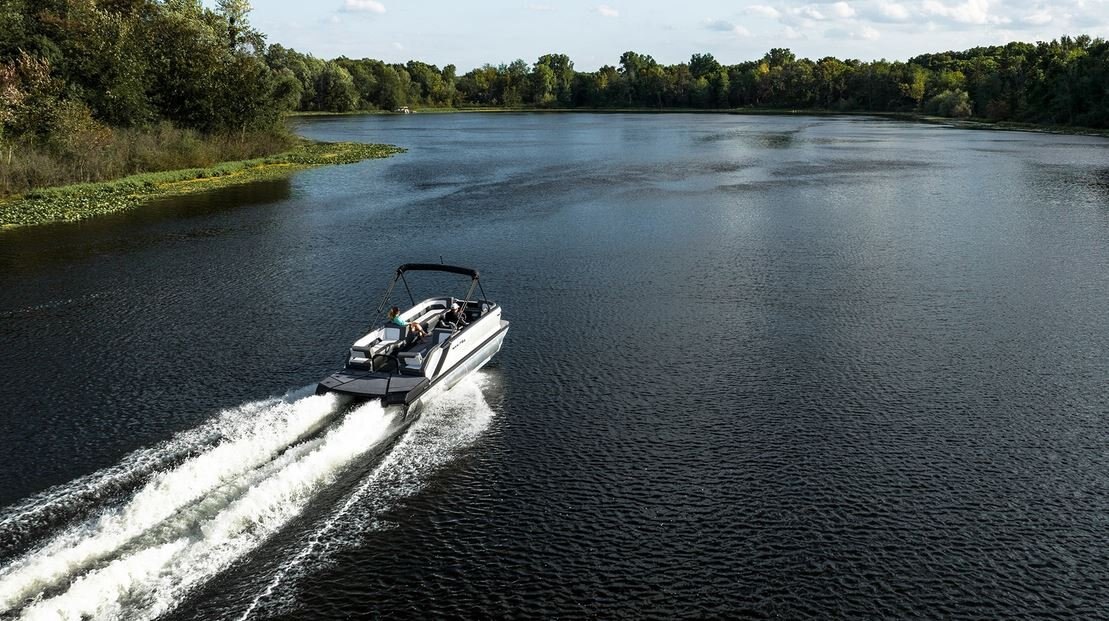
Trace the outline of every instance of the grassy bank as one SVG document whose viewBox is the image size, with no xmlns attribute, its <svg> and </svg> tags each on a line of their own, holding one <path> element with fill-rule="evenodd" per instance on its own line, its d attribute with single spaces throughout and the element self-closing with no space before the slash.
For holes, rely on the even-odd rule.
<svg viewBox="0 0 1109 621">
<path fill-rule="evenodd" d="M 285 131 L 267 131 L 227 134 L 204 134 L 195 130 L 179 128 L 164 122 L 149 127 L 135 128 L 113 128 L 97 124 L 91 129 L 56 130 L 49 135 L 6 142 L 0 150 L 0 200 L 44 188 L 109 181 L 143 173 L 211 167 L 220 163 L 256 159 L 288 151 L 296 145 L 296 137 Z"/>
<path fill-rule="evenodd" d="M 404 150 L 390 145 L 298 141 L 291 150 L 263 158 L 223 163 L 208 167 L 139 174 L 112 181 L 64 186 L 32 191 L 23 195 L 0 200 L 0 229 L 62 221 L 75 221 L 136 208 L 153 199 L 194 193 L 237 184 L 282 177 L 299 170 L 325 165 L 353 163 L 367 159 L 386 157 Z"/>
</svg>

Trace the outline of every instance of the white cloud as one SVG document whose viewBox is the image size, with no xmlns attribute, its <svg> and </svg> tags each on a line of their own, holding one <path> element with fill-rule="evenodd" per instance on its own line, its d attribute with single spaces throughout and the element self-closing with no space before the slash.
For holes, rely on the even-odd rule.
<svg viewBox="0 0 1109 621">
<path fill-rule="evenodd" d="M 531 11 L 540 12 L 548 12 L 556 10 L 552 5 L 538 4 L 530 4 L 526 7 Z"/>
<path fill-rule="evenodd" d="M 1089 6 L 1090 2 L 1077 2 L 1074 11 L 1066 14 L 1063 18 L 1074 28 L 1085 30 L 1097 28 L 1103 32 L 1109 32 L 1109 20 L 1107 17 L 1108 12 L 1104 10 L 1099 11 L 1097 7 Z"/>
<path fill-rule="evenodd" d="M 836 2 L 830 5 L 830 10 L 833 15 L 838 18 L 848 18 L 854 16 L 856 13 L 855 9 L 850 6 L 847 2 Z"/>
<path fill-rule="evenodd" d="M 990 0 L 968 0 L 960 4 L 949 5 L 937 0 L 924 0 L 922 7 L 924 14 L 928 16 L 943 18 L 952 22 L 960 24 L 982 25 L 989 24 L 1004 24 L 1012 21 L 1005 17 L 990 15 Z"/>
<path fill-rule="evenodd" d="M 405 47 L 402 43 L 398 42 L 393 42 L 392 45 L 395 49 L 399 51 L 404 51 Z"/>
<path fill-rule="evenodd" d="M 596 10 L 601 16 L 615 18 L 619 16 L 619 12 L 618 10 L 607 5 L 602 4 L 602 5 L 597 6 Z"/>
<path fill-rule="evenodd" d="M 910 11 L 904 6 L 895 2 L 890 2 L 880 1 L 878 5 L 878 12 L 880 16 L 886 20 L 893 21 L 907 21 L 910 17 Z"/>
<path fill-rule="evenodd" d="M 782 16 L 783 23 L 810 25 L 814 21 L 824 21 L 849 18 L 855 15 L 856 11 L 847 2 L 840 1 L 826 4 L 810 4 L 800 7 L 787 9 L 786 14 Z M 807 20 L 810 24 L 803 24 Z"/>
<path fill-rule="evenodd" d="M 1025 16 L 1019 20 L 1023 23 L 1028 25 L 1039 26 L 1045 25 L 1053 21 L 1053 16 L 1048 12 L 1044 10 L 1041 10 Z"/>
<path fill-rule="evenodd" d="M 876 40 L 880 37 L 880 32 L 874 28 L 869 26 L 863 25 L 860 29 L 850 30 L 839 28 L 833 28 L 828 30 L 824 33 L 827 38 L 838 39 L 851 39 L 871 41 Z"/>
<path fill-rule="evenodd" d="M 819 8 L 814 5 L 809 5 L 796 9 L 792 9 L 790 12 L 796 15 L 806 18 L 819 21 L 826 19 L 826 18 Z"/>
<path fill-rule="evenodd" d="M 751 32 L 746 28 L 742 26 L 734 24 L 725 20 L 708 20 L 703 24 L 706 29 L 718 32 L 727 32 L 739 36 L 746 37 L 751 36 Z"/>
<path fill-rule="evenodd" d="M 783 32 L 782 36 L 789 40 L 797 40 L 805 38 L 803 34 L 791 26 L 786 26 Z"/>
<path fill-rule="evenodd" d="M 752 5 L 747 7 L 747 12 L 756 15 L 773 19 L 780 18 L 781 14 L 778 10 L 773 7 L 764 5 Z"/>
<path fill-rule="evenodd" d="M 871 26 L 863 25 L 861 29 L 852 33 L 853 38 L 870 41 L 879 39 L 881 35 L 879 31 Z"/>
<path fill-rule="evenodd" d="M 381 14 L 386 13 L 386 8 L 382 3 L 375 0 L 345 0 L 342 10 L 348 12 L 369 12 Z"/>
</svg>

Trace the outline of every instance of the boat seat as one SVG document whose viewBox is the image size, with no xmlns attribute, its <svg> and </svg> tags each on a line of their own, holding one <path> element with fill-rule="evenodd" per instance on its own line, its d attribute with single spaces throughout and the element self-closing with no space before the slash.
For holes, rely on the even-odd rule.
<svg viewBox="0 0 1109 621">
<path fill-rule="evenodd" d="M 406 319 L 405 321 L 409 322 L 414 321 L 418 323 L 429 333 L 435 328 L 439 321 L 442 311 L 433 308 L 414 319 Z M 384 341 L 391 341 L 402 340 L 402 336 L 407 337 L 408 329 L 389 323 L 384 327 Z"/>
<path fill-rule="evenodd" d="M 410 343 L 414 334 L 409 335 L 409 329 L 396 326 L 385 326 L 383 330 L 383 336 L 365 345 L 355 345 L 350 348 L 351 354 L 350 363 L 357 365 L 369 365 L 376 356 L 389 356 Z"/>
<path fill-rule="evenodd" d="M 374 358 L 378 356 L 388 356 L 390 355 L 405 345 L 405 341 L 378 339 L 364 346 L 355 345 L 350 348 L 350 355 L 349 364 L 360 367 L 370 367 Z"/>
<path fill-rule="evenodd" d="M 355 366 L 364 367 L 369 367 L 373 358 L 375 347 L 371 346 L 352 346 L 350 349 L 350 355 L 348 363 Z"/>
<path fill-rule="evenodd" d="M 414 350 L 397 352 L 397 357 L 399 364 L 404 370 L 413 371 L 418 371 L 422 368 L 423 360 L 423 350 L 418 349 Z"/>
<path fill-rule="evenodd" d="M 438 310 L 429 310 L 418 317 L 416 320 L 420 325 L 424 327 L 426 331 L 430 333 L 435 327 L 438 322 L 442 312 Z"/>
<path fill-rule="evenodd" d="M 407 335 L 408 330 L 407 327 L 402 328 L 401 326 L 388 325 L 384 327 L 382 342 L 389 341 L 398 341 L 403 340 Z"/>
</svg>

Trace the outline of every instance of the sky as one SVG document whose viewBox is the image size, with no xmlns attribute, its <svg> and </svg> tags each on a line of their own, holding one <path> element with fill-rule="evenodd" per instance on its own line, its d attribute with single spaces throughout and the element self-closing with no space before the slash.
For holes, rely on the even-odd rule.
<svg viewBox="0 0 1109 621">
<path fill-rule="evenodd" d="M 479 2 L 470 0 L 252 0 L 251 24 L 273 42 L 326 59 L 342 56 L 404 62 L 413 59 L 441 66 L 455 64 L 460 74 L 486 63 L 496 65 L 522 58 L 530 64 L 545 53 L 566 53 L 579 71 L 593 71 L 603 65 L 617 65 L 621 54 L 629 50 L 650 55 L 663 64 L 687 62 L 693 53 L 711 53 L 720 63 L 731 64 L 761 58 L 771 47 L 789 47 L 798 57 L 906 60 L 914 55 L 1018 41 L 1032 42 L 1082 34 L 1109 39 L 1109 0 L 753 0 L 749 2 L 716 0 L 488 0 Z"/>
</svg>

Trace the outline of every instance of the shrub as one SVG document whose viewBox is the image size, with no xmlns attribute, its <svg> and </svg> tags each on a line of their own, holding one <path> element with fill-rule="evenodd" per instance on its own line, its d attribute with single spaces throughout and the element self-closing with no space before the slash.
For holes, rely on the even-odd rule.
<svg viewBox="0 0 1109 621">
<path fill-rule="evenodd" d="M 930 114 L 935 114 L 940 116 L 956 118 L 965 118 L 971 116 L 972 108 L 969 96 L 965 90 L 946 90 L 931 98 L 925 105 L 925 111 Z"/>
<path fill-rule="evenodd" d="M 986 107 L 986 117 L 994 121 L 1006 120 L 1011 117 L 1010 107 L 1008 103 L 1000 100 L 994 99 L 989 102 Z"/>
</svg>

